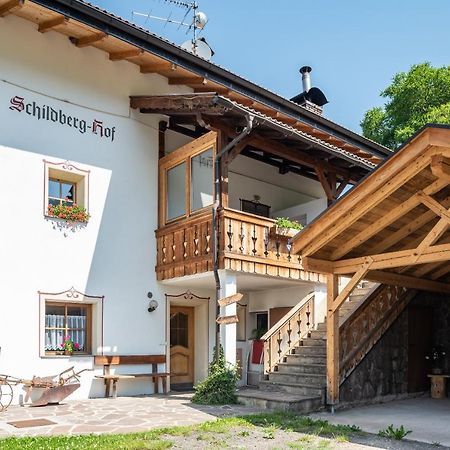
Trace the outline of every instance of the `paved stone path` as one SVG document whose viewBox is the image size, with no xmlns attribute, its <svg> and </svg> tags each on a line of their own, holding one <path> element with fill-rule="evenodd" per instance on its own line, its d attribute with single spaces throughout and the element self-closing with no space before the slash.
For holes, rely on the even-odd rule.
<svg viewBox="0 0 450 450">
<path fill-rule="evenodd" d="M 214 419 L 218 417 L 223 417 L 260 412 L 258 409 L 240 405 L 224 406 L 207 406 L 190 404 L 190 394 L 171 394 L 167 396 L 157 395 L 146 397 L 119 397 L 115 399 L 92 399 L 80 401 L 68 401 L 63 404 L 40 407 L 28 407 L 12 406 L 5 411 L 0 413 L 0 437 L 69 434 L 109 433 L 122 433 L 144 431 L 155 428 L 183 425 L 191 425 Z M 26 428 L 17 428 L 7 423 L 29 419 L 46 419 L 56 423 L 52 425 Z"/>
</svg>

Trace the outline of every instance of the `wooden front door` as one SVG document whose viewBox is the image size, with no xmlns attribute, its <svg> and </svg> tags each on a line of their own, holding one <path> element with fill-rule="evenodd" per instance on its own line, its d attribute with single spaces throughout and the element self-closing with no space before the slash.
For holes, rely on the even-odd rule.
<svg viewBox="0 0 450 450">
<path fill-rule="evenodd" d="M 194 307 L 174 306 L 170 306 L 170 364 L 171 384 L 184 383 L 194 383 Z"/>
</svg>

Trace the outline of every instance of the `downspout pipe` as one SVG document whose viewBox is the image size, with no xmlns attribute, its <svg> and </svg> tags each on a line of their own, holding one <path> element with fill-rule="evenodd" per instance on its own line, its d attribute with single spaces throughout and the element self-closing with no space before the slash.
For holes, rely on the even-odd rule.
<svg viewBox="0 0 450 450">
<path fill-rule="evenodd" d="M 246 118 L 247 123 L 243 130 L 230 142 L 221 149 L 217 154 L 215 158 L 214 169 L 214 200 L 212 212 L 212 226 L 214 231 L 213 238 L 213 269 L 215 281 L 216 296 L 216 318 L 220 317 L 220 308 L 218 301 L 220 298 L 220 294 L 221 286 L 219 274 L 219 233 L 218 210 L 220 205 L 221 187 L 221 165 L 222 157 L 226 154 L 251 132 L 254 126 L 254 115 L 247 115 Z M 220 325 L 216 322 L 215 358 L 218 362 L 220 342 Z"/>
</svg>

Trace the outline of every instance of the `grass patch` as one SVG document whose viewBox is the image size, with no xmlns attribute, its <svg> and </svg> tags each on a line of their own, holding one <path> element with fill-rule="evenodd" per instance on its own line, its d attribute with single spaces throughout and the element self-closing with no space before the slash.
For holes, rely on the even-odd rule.
<svg viewBox="0 0 450 450">
<path fill-rule="evenodd" d="M 268 413 L 229 418 L 224 418 L 195 425 L 156 429 L 148 432 L 110 435 L 91 435 L 13 438 L 0 439 L 0 449 L 5 450 L 139 450 L 159 450 L 171 448 L 173 444 L 171 437 L 177 440 L 185 438 L 208 442 L 211 448 L 224 448 L 229 444 L 228 440 L 230 436 L 238 436 L 243 439 L 249 436 L 251 431 L 258 434 L 262 439 L 272 440 L 280 430 L 304 433 L 308 435 L 290 444 L 291 448 L 327 449 L 330 445 L 330 441 L 319 440 L 317 436 L 329 437 L 338 442 L 346 441 L 353 434 L 360 433 L 360 428 L 342 425 L 333 425 L 324 420 L 315 420 L 305 416 L 299 416 L 294 413 L 278 413 Z"/>
</svg>

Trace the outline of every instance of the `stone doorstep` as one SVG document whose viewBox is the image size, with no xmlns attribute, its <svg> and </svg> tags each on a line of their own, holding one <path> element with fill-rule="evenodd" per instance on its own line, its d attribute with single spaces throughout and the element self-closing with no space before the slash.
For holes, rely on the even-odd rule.
<svg viewBox="0 0 450 450">
<path fill-rule="evenodd" d="M 249 406 L 257 406 L 262 408 L 301 412 L 305 413 L 320 410 L 323 406 L 322 398 L 320 396 L 314 397 L 288 393 L 280 391 L 261 391 L 257 389 L 245 389 L 237 392 L 238 400 Z"/>
</svg>

